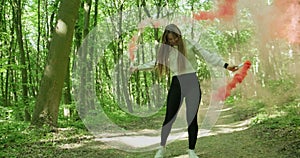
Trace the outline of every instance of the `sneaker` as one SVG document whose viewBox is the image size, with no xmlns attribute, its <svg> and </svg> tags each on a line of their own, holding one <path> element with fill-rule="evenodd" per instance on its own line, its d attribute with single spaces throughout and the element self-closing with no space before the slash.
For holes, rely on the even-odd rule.
<svg viewBox="0 0 300 158">
<path fill-rule="evenodd" d="M 165 147 L 162 146 L 161 145 L 156 153 L 155 158 L 163 158 L 163 156 L 166 150 Z"/>
<path fill-rule="evenodd" d="M 189 149 L 188 152 L 189 158 L 199 158 L 196 154 L 194 150 Z"/>
</svg>

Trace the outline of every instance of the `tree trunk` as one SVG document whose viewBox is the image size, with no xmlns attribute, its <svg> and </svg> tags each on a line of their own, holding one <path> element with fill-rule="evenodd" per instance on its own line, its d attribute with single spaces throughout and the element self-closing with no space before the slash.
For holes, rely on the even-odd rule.
<svg viewBox="0 0 300 158">
<path fill-rule="evenodd" d="M 28 88 L 27 84 L 28 80 L 27 76 L 26 63 L 25 53 L 23 39 L 21 15 L 22 16 L 21 0 L 16 0 L 15 5 L 14 4 L 11 6 L 15 6 L 14 9 L 14 20 L 16 24 L 16 28 L 17 40 L 19 48 L 21 59 L 20 58 L 22 67 L 21 69 L 22 79 L 22 99 L 25 106 L 25 119 L 26 121 L 30 121 L 30 115 L 28 111 Z"/>
<path fill-rule="evenodd" d="M 67 71 L 65 79 L 64 92 L 64 104 L 70 104 L 72 103 L 71 90 L 70 72 L 70 57 L 68 57 L 67 66 Z M 77 46 L 76 44 L 76 48 L 75 51 L 77 51 L 80 46 L 81 42 L 80 43 L 81 39 L 80 37 L 78 44 Z M 77 27 L 75 26 L 74 26 L 75 28 Z"/>
<path fill-rule="evenodd" d="M 58 113 L 59 109 L 59 105 L 62 93 L 62 89 L 64 84 L 64 80 L 67 72 L 68 63 L 68 59 L 70 54 L 73 34 L 74 28 L 78 13 L 80 2 L 80 0 L 62 0 L 59 8 L 57 25 L 54 33 L 53 38 L 50 44 L 50 48 L 48 56 L 48 59 L 41 82 L 41 84 L 37 98 L 33 115 L 32 124 L 38 126 L 43 124 L 47 124 L 54 127 L 57 127 Z"/>
<path fill-rule="evenodd" d="M 95 82 L 96 96 L 100 97 L 99 98 L 99 100 L 102 100 L 101 90 L 100 85 L 101 85 L 100 81 L 101 75 L 101 71 L 100 71 L 101 69 L 100 64 L 98 64 L 99 66 L 96 65 L 96 66 L 95 70 L 96 68 L 95 76 L 96 84 Z M 96 28 L 98 23 L 97 19 L 98 17 L 98 6 L 99 0 L 95 0 L 94 11 L 94 15 L 93 20 L 94 18 L 94 22 L 93 24 L 94 28 Z"/>
<path fill-rule="evenodd" d="M 0 99 L 0 105 L 2 102 L 5 106 L 7 102 L 7 93 L 8 95 L 7 91 L 3 90 L 5 89 L 4 86 L 4 82 L 6 86 L 8 84 L 7 82 L 8 78 L 6 77 L 7 80 L 4 81 L 4 71 L 3 73 L 1 69 L 0 71 L 0 83 L 1 95 L 0 95 L 2 99 Z M 5 19 L 3 18 L 5 14 L 3 13 L 4 11 L 4 4 L 5 4 L 3 0 L 0 3 L 0 20 L 1 24 L 5 24 Z M 5 32 L 6 28 L 5 27 L 1 25 L 0 28 L 0 32 Z M 2 59 L 4 55 L 4 51 L 2 51 L 4 50 L 0 51 L 0 59 Z M 0 44 L 0 48 L 3 48 L 3 45 L 1 41 Z M 2 62 L 0 64 L 0 68 L 2 68 L 3 67 Z M 5 72 L 8 73 L 8 70 Z"/>
<path fill-rule="evenodd" d="M 8 93 L 7 100 L 8 106 L 10 103 L 10 101 L 18 102 L 18 98 L 16 84 L 13 83 L 18 83 L 17 80 L 18 79 L 14 77 L 15 75 L 15 70 L 14 70 L 10 68 L 7 71 L 7 76 L 11 76 L 9 77 L 7 77 L 7 82 L 9 82 L 11 87 L 11 90 L 9 90 L 9 85 L 7 84 L 8 87 L 6 92 Z M 13 52 L 16 52 L 15 47 L 15 41 L 14 32 L 15 24 L 16 23 L 12 22 L 10 28 L 10 33 L 11 39 L 9 45 L 9 65 L 16 65 L 16 63 Z M 11 95 L 8 94 L 12 93 L 13 95 L 11 100 Z"/>
<path fill-rule="evenodd" d="M 64 95 L 64 104 L 71 104 L 72 102 L 71 92 L 71 88 L 70 73 L 70 58 L 68 58 L 67 65 L 68 65 L 67 68 L 67 72 L 65 80 L 65 84 Z"/>
<path fill-rule="evenodd" d="M 40 65 L 40 52 L 41 36 L 41 32 L 42 34 L 41 29 L 41 0 L 38 0 L 38 20 L 37 18 L 38 24 L 38 30 L 37 45 L 37 51 L 36 60 L 35 75 L 34 88 L 35 90 L 34 97 L 36 97 L 36 93 L 38 88 L 37 83 L 39 80 L 39 76 L 38 78 L 39 72 L 40 72 L 38 66 L 36 65 Z"/>
<path fill-rule="evenodd" d="M 10 104 L 10 100 L 8 99 L 9 95 L 9 78 L 10 68 L 9 66 L 6 70 L 5 76 L 4 74 L 5 73 L 1 73 L 1 87 L 3 100 L 2 100 L 0 100 L 1 103 L 3 101 L 3 103 L 6 107 L 7 106 Z M 1 32 L 7 32 L 6 23 L 7 23 L 5 17 L 5 2 L 3 1 L 1 2 L 0 13 L 0 19 L 2 24 L 1 27 Z M 0 58 L 4 58 L 5 54 L 3 53 L 8 52 L 8 65 L 12 64 L 11 63 L 12 54 L 11 51 L 11 47 L 6 40 L 4 40 L 4 43 L 0 42 L 0 48 L 5 48 L 5 46 L 10 46 L 8 49 L 6 49 L 0 53 Z M 12 28 L 11 33 L 11 41 L 9 42 L 13 42 L 13 35 L 14 31 Z M 1 68 L 3 66 L 1 65 L 0 65 Z M 4 82 L 4 77 L 5 77 L 5 81 Z M 4 84 L 5 82 L 5 86 Z"/>
<path fill-rule="evenodd" d="M 142 91 L 140 89 L 141 86 L 140 81 L 140 76 L 139 78 L 140 74 L 139 76 L 140 72 L 138 70 L 135 74 L 135 84 L 136 82 L 135 88 L 135 92 L 134 90 L 135 94 L 134 92 L 133 95 L 136 94 L 136 101 L 137 105 L 141 105 L 141 93 Z M 141 7 L 139 3 L 139 0 L 137 0 L 137 2 L 139 9 L 139 22 L 141 22 L 142 18 L 142 12 Z M 137 63 L 140 64 L 140 55 L 139 57 L 140 52 L 138 51 L 140 51 L 138 48 L 136 55 L 137 53 L 136 57 L 137 59 Z"/>
</svg>

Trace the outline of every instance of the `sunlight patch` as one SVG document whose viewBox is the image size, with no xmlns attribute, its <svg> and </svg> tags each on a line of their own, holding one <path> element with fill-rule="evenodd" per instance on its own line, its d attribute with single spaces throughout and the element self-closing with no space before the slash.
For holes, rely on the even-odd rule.
<svg viewBox="0 0 300 158">
<path fill-rule="evenodd" d="M 56 33 L 60 35 L 66 35 L 67 31 L 67 26 L 65 22 L 60 19 L 59 19 L 57 23 L 56 29 Z"/>
</svg>

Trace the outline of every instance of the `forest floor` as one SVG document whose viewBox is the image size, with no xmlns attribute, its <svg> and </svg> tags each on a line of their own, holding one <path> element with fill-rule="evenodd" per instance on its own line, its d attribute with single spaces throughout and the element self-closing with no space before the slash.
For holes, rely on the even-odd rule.
<svg viewBox="0 0 300 158">
<path fill-rule="evenodd" d="M 293 107 L 296 112 L 291 114 L 279 115 L 275 117 L 266 119 L 256 119 L 256 124 L 251 114 L 249 116 L 249 110 L 241 109 L 225 113 L 220 121 L 222 125 L 216 125 L 216 129 L 213 135 L 201 136 L 198 140 L 195 151 L 202 158 L 293 158 L 300 158 L 300 120 L 299 116 L 300 112 L 298 105 Z M 28 129 L 29 123 L 18 122 L 14 121 L 6 121 L 0 120 L 1 126 L 0 153 L 0 157 L 45 157 L 68 158 L 78 158 L 82 157 L 95 158 L 150 158 L 155 156 L 155 150 L 142 152 L 128 152 L 116 149 L 98 140 L 85 129 L 83 127 L 69 126 L 59 128 L 57 132 L 49 132 L 48 128 L 37 129 L 33 130 Z M 167 147 L 166 158 L 187 158 L 186 151 L 188 147 L 187 138 L 170 143 Z M 233 122 L 238 114 L 241 121 Z M 225 117 L 225 115 L 230 116 L 230 114 L 235 113 L 235 117 Z M 239 113 L 239 111 L 247 111 L 247 118 L 245 113 Z"/>
</svg>

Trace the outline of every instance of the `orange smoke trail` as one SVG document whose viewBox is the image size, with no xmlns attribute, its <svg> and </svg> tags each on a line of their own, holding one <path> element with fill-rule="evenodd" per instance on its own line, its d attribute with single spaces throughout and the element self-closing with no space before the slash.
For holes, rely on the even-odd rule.
<svg viewBox="0 0 300 158">
<path fill-rule="evenodd" d="M 236 5 L 238 0 L 224 0 L 224 2 L 218 5 L 218 7 L 217 11 L 213 12 L 200 11 L 198 14 L 193 14 L 194 19 L 197 20 L 212 20 L 216 18 L 229 19 L 231 19 L 236 13 Z"/>
<path fill-rule="evenodd" d="M 240 72 L 236 73 L 233 78 L 225 87 L 221 87 L 218 91 L 217 94 L 214 94 L 213 97 L 216 100 L 223 101 L 231 94 L 231 90 L 235 88 L 237 84 L 242 82 L 246 76 L 249 69 L 251 65 L 251 63 L 250 61 L 246 61 L 243 66 Z M 225 91 L 225 95 L 224 93 Z"/>
</svg>

